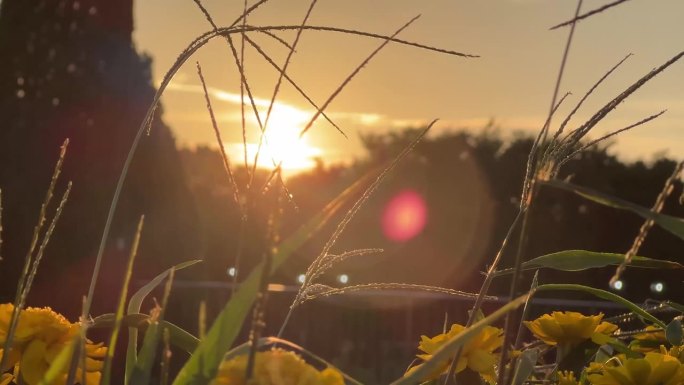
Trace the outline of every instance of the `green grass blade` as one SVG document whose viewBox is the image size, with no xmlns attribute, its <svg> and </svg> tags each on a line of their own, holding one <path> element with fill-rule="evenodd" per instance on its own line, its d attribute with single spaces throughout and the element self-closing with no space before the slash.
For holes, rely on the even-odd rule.
<svg viewBox="0 0 684 385">
<path fill-rule="evenodd" d="M 151 371 L 156 356 L 157 346 L 161 333 L 160 323 L 155 320 L 150 325 L 145 333 L 145 335 L 142 346 L 135 365 L 132 369 L 130 374 L 130 378 L 127 383 L 131 385 L 148 385 L 150 382 Z"/>
<path fill-rule="evenodd" d="M 599 298 L 607 300 L 624 306 L 641 317 L 652 322 L 656 325 L 664 329 L 667 327 L 663 322 L 632 302 L 616 294 L 603 290 L 587 286 L 575 284 L 545 284 L 537 287 L 537 291 L 579 291 L 591 294 Z"/>
<path fill-rule="evenodd" d="M 151 317 L 147 314 L 136 313 L 124 315 L 122 319 L 122 324 L 128 327 L 141 328 L 148 320 Z M 96 317 L 93 319 L 89 329 L 102 328 L 110 328 L 114 326 L 116 318 L 116 313 L 107 313 Z"/>
<path fill-rule="evenodd" d="M 624 254 L 598 252 L 583 250 L 564 250 L 535 258 L 523 263 L 522 270 L 534 270 L 543 268 L 547 268 L 564 271 L 580 271 L 595 268 L 620 265 L 624 260 Z M 684 265 L 671 261 L 654 259 L 640 256 L 635 256 L 629 266 L 631 267 L 659 269 L 684 269 Z M 507 269 L 496 272 L 497 276 L 511 273 L 512 269 Z"/>
<path fill-rule="evenodd" d="M 185 351 L 190 354 L 196 349 L 199 343 L 199 339 L 190 333 L 176 325 L 166 320 L 161 320 L 160 323 L 164 329 L 168 329 L 170 334 L 170 340 L 171 344 Z M 122 319 L 121 323 L 125 326 L 131 328 L 139 329 L 147 327 L 150 316 L 146 314 L 136 313 L 125 315 Z M 116 316 L 114 313 L 107 313 L 94 318 L 92 324 L 88 329 L 103 328 L 109 328 L 114 327 Z"/>
<path fill-rule="evenodd" d="M 121 326 L 128 292 L 128 288 L 132 274 L 134 262 L 136 258 L 144 221 L 144 216 L 141 216 L 137 228 L 131 247 L 126 270 L 120 294 L 119 301 L 116 313 L 108 347 L 104 363 L 100 385 L 109 385 L 111 382 L 111 368 L 119 333 Z"/>
<path fill-rule="evenodd" d="M 431 358 L 401 378 L 393 382 L 392 385 L 413 385 L 421 383 L 424 378 L 426 378 L 437 369 L 439 365 L 452 358 L 458 349 L 481 331 L 484 327 L 489 325 L 502 317 L 509 312 L 514 310 L 526 302 L 529 295 L 528 293 L 509 302 L 485 318 L 477 322 L 446 343 L 433 354 Z"/>
<path fill-rule="evenodd" d="M 171 344 L 185 351 L 190 354 L 192 354 L 198 346 L 200 341 L 199 339 L 190 333 L 176 325 L 172 323 L 165 320 L 162 320 L 160 323 L 164 329 L 168 330 Z"/>
<path fill-rule="evenodd" d="M 238 334 L 252 304 L 256 297 L 263 267 L 259 264 L 255 267 L 217 317 L 206 336 L 175 378 L 173 385 L 207 384 L 214 378 L 219 365 L 225 354 L 229 350 Z M 279 246 L 273 257 L 271 272 L 279 268 L 297 249 L 314 235 L 362 191 L 370 180 L 375 176 L 375 170 L 361 178 L 332 201 L 318 214 L 303 225 L 283 242 Z"/>
<path fill-rule="evenodd" d="M 170 274 L 171 270 L 178 271 L 196 264 L 203 261 L 199 260 L 191 260 L 176 265 L 168 269 L 151 280 L 134 294 L 130 299 L 127 314 L 140 313 L 142 303 L 147 296 Z"/>
<path fill-rule="evenodd" d="M 524 384 L 526 380 L 531 376 L 534 371 L 536 363 L 538 358 L 539 352 L 537 349 L 530 349 L 523 352 L 520 357 L 519 357 L 514 376 L 512 381 L 512 385 L 520 385 Z"/>
<path fill-rule="evenodd" d="M 48 385 L 57 383 L 58 378 L 64 374 L 72 359 L 72 356 L 75 348 L 80 342 L 80 333 L 74 337 L 72 342 L 65 347 L 54 359 L 45 373 L 39 385 Z"/>
<path fill-rule="evenodd" d="M 202 261 L 200 260 L 190 260 L 174 266 L 170 268 L 158 275 L 132 295 L 129 301 L 127 312 L 130 315 L 139 313 L 144 300 L 170 273 L 173 270 L 177 271 L 192 266 Z M 127 383 L 130 378 L 131 372 L 137 361 L 137 353 L 138 329 L 134 327 L 129 327 L 129 339 L 126 354 L 126 361 L 125 378 Z"/>
<path fill-rule="evenodd" d="M 684 219 L 654 212 L 649 209 L 619 198 L 614 197 L 588 188 L 556 180 L 552 180 L 543 183 L 550 186 L 572 192 L 594 202 L 617 209 L 626 210 L 635 213 L 643 218 L 652 220 L 662 228 L 684 240 Z"/>
<path fill-rule="evenodd" d="M 143 341 L 143 345 L 138 356 L 136 363 L 130 374 L 129 385 L 149 385 L 151 376 L 152 368 L 155 363 L 157 348 L 163 329 L 161 325 L 170 295 L 175 273 L 174 268 L 171 268 L 164 290 L 164 294 L 161 307 L 156 309 L 151 318 L 151 323 L 147 330 Z"/>
</svg>

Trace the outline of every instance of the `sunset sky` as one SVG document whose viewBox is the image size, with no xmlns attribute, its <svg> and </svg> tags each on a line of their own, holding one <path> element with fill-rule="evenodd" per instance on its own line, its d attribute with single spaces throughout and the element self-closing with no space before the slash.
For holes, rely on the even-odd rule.
<svg viewBox="0 0 684 385">
<path fill-rule="evenodd" d="M 285 84 L 269 129 L 274 131 L 270 142 L 280 144 L 271 150 L 298 154 L 290 158 L 291 168 L 306 167 L 307 159 L 317 155 L 332 161 L 345 160 L 362 153 L 358 134 L 387 131 L 440 119 L 433 134 L 452 128 L 480 130 L 493 118 L 505 136 L 521 130 L 531 132 L 538 130 L 548 112 L 550 99 L 568 29 L 549 31 L 549 27 L 573 17 L 575 1 L 529 0 L 471 1 L 430 0 L 426 1 L 392 0 L 319 0 L 308 24 L 342 27 L 389 35 L 416 15 L 423 15 L 397 37 L 482 57 L 478 58 L 455 57 L 391 43 L 372 60 L 327 109 L 329 115 L 349 136 L 348 141 L 321 118 L 302 142 L 295 141 L 295 134 L 315 111 L 291 86 Z M 575 127 L 637 79 L 684 49 L 683 1 L 679 0 L 633 0 L 579 23 L 561 91 L 573 93 L 562 112 L 567 112 L 592 84 L 628 53 L 635 54 L 592 96 L 574 120 Z M 241 147 L 239 75 L 226 42 L 215 38 L 181 69 L 163 99 L 165 117 L 181 146 L 216 145 L 195 68 L 196 59 L 201 62 L 224 137 L 231 154 Z M 621 136 L 612 149 L 624 159 L 653 159 L 654 154 L 666 154 L 679 159 L 684 152 L 684 60 L 654 79 L 604 120 L 591 137 L 623 127 L 666 108 L 668 112 L 658 120 Z M 381 41 L 327 32 L 305 31 L 302 37 L 288 74 L 320 105 L 330 94 Z M 138 50 L 153 57 L 153 75 L 157 83 L 179 53 L 195 37 L 211 28 L 192 0 L 142 0 L 135 3 L 135 37 Z M 299 25 L 311 0 L 271 0 L 253 13 L 248 22 L 254 25 Z M 246 50 L 247 79 L 261 108 L 266 107 L 278 74 L 250 46 Z M 242 1 L 207 0 L 203 2 L 220 26 L 229 25 L 241 12 Z M 261 33 L 252 36 L 281 66 L 288 50 Z M 611 1 L 584 1 L 584 12 Z M 249 142 L 257 142 L 256 127 L 250 122 Z M 294 39 L 294 32 L 279 34 L 286 41 Z"/>
</svg>

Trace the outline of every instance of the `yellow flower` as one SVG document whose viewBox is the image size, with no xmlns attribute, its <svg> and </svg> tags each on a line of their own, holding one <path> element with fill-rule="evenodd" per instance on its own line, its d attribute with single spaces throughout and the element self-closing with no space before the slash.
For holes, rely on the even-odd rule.
<svg viewBox="0 0 684 385">
<path fill-rule="evenodd" d="M 607 363 L 603 364 L 593 363 L 587 371 L 587 378 L 591 384 L 596 385 L 684 385 L 684 367 L 678 359 L 669 355 L 651 352 L 646 354 L 644 358 L 626 359 L 620 364 Z"/>
<path fill-rule="evenodd" d="M 306 363 L 301 357 L 294 353 L 280 349 L 271 349 L 273 350 L 256 353 L 253 377 L 248 383 L 245 379 L 245 374 L 248 358 L 246 354 L 221 362 L 216 378 L 212 381 L 210 385 L 332 385 L 344 385 L 344 381 L 340 373 L 332 368 L 327 368 L 321 371 Z"/>
<path fill-rule="evenodd" d="M 658 351 L 661 345 L 668 344 L 665 333 L 661 328 L 650 325 L 645 328 L 643 333 L 636 334 L 630 346 L 631 349 L 638 352 L 644 353 L 652 351 Z"/>
<path fill-rule="evenodd" d="M 558 385 L 579 385 L 579 383 L 576 379 L 574 373 L 571 371 L 560 371 L 557 373 L 558 377 Z"/>
<path fill-rule="evenodd" d="M 80 325 L 76 323 L 71 323 L 61 315 L 47 308 L 28 308 L 22 311 L 18 320 L 13 339 L 12 348 L 9 353 L 8 362 L 9 366 L 15 368 L 15 376 L 20 376 L 24 383 L 28 385 L 37 385 L 41 380 L 53 361 L 62 350 L 68 346 L 80 331 Z M 102 367 L 102 359 L 106 353 L 106 348 L 99 344 L 94 344 L 88 340 L 85 347 L 86 353 L 86 370 L 84 382 L 81 368 L 76 372 L 76 381 L 83 384 L 98 384 L 100 380 L 100 371 Z M 0 304 L 0 346 L 5 344 L 14 306 L 10 304 Z M 66 382 L 67 373 L 65 368 L 65 373 L 57 379 L 58 383 Z M 0 385 L 10 382 L 4 375 L 0 380 Z M 0 355 L 5 354 L 0 348 Z"/>
<path fill-rule="evenodd" d="M 534 335 L 548 345 L 557 345 L 574 346 L 594 337 L 609 335 L 618 329 L 617 325 L 607 322 L 601 322 L 603 314 L 587 316 L 577 312 L 554 312 L 550 314 L 545 314 L 533 321 L 525 321 L 524 323 Z"/>
<path fill-rule="evenodd" d="M 455 369 L 456 374 L 462 371 L 467 367 L 480 374 L 488 383 L 494 383 L 496 378 L 496 373 L 495 369 L 499 359 L 499 353 L 494 352 L 503 345 L 503 330 L 492 326 L 486 326 L 482 331 L 468 341 L 463 347 Z M 456 337 L 466 329 L 463 325 L 454 324 L 448 333 L 438 335 L 431 338 L 422 335 L 418 348 L 426 354 L 419 354 L 418 357 L 424 360 L 428 360 L 433 354 L 447 342 Z M 439 365 L 437 370 L 424 380 L 434 379 L 447 372 L 451 362 L 444 362 Z M 411 368 L 412 372 L 421 365 Z"/>
<path fill-rule="evenodd" d="M 669 355 L 681 360 L 679 361 L 684 363 L 684 346 L 674 346 L 668 350 L 664 347 L 666 346 L 661 345 L 660 348 L 660 353 Z"/>
</svg>

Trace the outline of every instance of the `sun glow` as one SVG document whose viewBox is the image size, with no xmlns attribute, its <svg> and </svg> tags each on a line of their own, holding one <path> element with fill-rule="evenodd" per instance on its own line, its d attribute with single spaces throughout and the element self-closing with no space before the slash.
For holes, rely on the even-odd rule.
<svg viewBox="0 0 684 385">
<path fill-rule="evenodd" d="M 322 149 L 310 144 L 306 136 L 300 137 L 301 130 L 311 117 L 311 114 L 291 106 L 280 103 L 276 103 L 273 108 L 260 149 L 258 142 L 248 142 L 246 147 L 249 163 L 253 162 L 258 151 L 260 151 L 256 167 L 272 169 L 279 165 L 286 171 L 299 171 L 313 168 L 316 164 L 316 158 L 322 155 Z M 230 147 L 231 153 L 240 160 L 244 155 L 244 147 L 242 143 L 231 143 Z M 262 111 L 260 116 L 265 117 L 267 111 Z"/>
<path fill-rule="evenodd" d="M 300 133 L 313 115 L 313 111 L 306 111 L 286 103 L 275 101 L 269 118 L 264 139 L 259 144 L 259 136 L 254 137 L 245 144 L 233 141 L 225 143 L 229 157 L 234 160 L 236 164 L 242 164 L 238 160 L 244 159 L 245 149 L 250 168 L 258 151 L 259 153 L 257 168 L 273 169 L 280 165 L 283 171 L 292 173 L 313 168 L 316 164 L 316 158 L 323 156 L 323 151 L 318 147 L 309 143 L 307 136 L 300 137 Z M 238 94 L 211 87 L 206 87 L 210 95 L 220 101 L 235 105 L 245 104 L 245 117 L 248 123 L 247 131 L 253 133 L 259 130 L 259 124 L 252 111 L 252 102 L 257 109 L 262 123 L 266 118 L 267 113 L 271 100 L 255 97 L 251 100 Z M 204 93 L 202 86 L 178 83 L 171 83 L 167 89 L 176 91 L 196 93 Z M 231 113 L 218 115 L 237 125 L 243 118 L 234 109 Z"/>
</svg>

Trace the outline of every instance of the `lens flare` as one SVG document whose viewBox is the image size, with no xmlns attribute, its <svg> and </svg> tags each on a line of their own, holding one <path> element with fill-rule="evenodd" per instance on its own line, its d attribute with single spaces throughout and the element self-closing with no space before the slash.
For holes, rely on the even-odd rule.
<svg viewBox="0 0 684 385">
<path fill-rule="evenodd" d="M 404 242 L 413 238 L 423 230 L 427 221 L 427 209 L 424 198 L 418 193 L 412 190 L 404 190 L 396 195 L 389 201 L 385 207 L 382 218 L 382 227 L 385 237 L 396 242 Z"/>
</svg>

